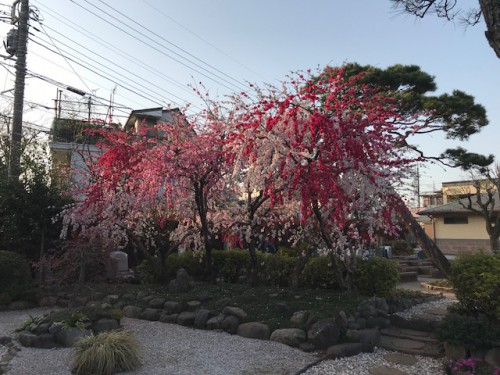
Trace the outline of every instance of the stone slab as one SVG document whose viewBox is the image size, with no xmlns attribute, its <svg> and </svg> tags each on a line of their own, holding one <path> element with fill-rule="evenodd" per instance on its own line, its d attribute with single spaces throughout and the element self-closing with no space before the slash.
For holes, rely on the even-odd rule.
<svg viewBox="0 0 500 375">
<path fill-rule="evenodd" d="M 398 369 L 387 366 L 382 366 L 374 368 L 368 370 L 371 375 L 407 375 L 407 373 Z"/>
<path fill-rule="evenodd" d="M 385 355 L 384 354 L 384 359 L 391 363 L 410 366 L 413 365 L 418 362 L 418 360 L 415 356 L 406 354 L 396 353 L 389 353 Z"/>
<path fill-rule="evenodd" d="M 439 342 L 436 337 L 434 333 L 423 331 L 394 327 L 388 327 L 390 328 L 385 328 L 381 330 L 381 334 L 384 335 L 398 338 L 402 338 L 432 343 L 437 343 Z"/>
</svg>

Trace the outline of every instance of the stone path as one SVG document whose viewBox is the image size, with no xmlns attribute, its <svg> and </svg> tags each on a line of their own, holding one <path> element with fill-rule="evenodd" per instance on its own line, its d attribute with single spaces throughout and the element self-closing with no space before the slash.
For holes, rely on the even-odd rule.
<svg viewBox="0 0 500 375">
<path fill-rule="evenodd" d="M 419 361 L 415 356 L 411 355 L 396 353 L 389 353 L 384 355 L 384 359 L 388 362 L 394 364 L 402 366 L 411 366 L 417 363 Z M 403 370 L 389 366 L 386 365 L 382 366 L 378 366 L 369 370 L 370 375 L 406 375 L 407 373 Z"/>
</svg>

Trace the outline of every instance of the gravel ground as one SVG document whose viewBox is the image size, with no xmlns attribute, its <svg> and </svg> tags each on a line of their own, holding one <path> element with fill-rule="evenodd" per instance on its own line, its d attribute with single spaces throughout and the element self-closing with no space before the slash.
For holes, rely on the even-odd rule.
<svg viewBox="0 0 500 375">
<path fill-rule="evenodd" d="M 405 319 L 410 319 L 420 314 L 424 313 L 428 310 L 445 309 L 454 304 L 457 303 L 457 300 L 449 298 L 442 298 L 436 300 L 421 304 L 415 306 L 410 309 L 395 313 L 395 315 L 399 316 Z"/>
<path fill-rule="evenodd" d="M 445 373 L 442 360 L 438 360 L 427 357 L 415 356 L 419 361 L 411 366 L 394 364 L 385 360 L 383 356 L 389 353 L 394 353 L 380 348 L 378 348 L 372 353 L 364 353 L 351 357 L 334 360 L 323 361 L 318 365 L 306 371 L 303 375 L 370 375 L 369 370 L 377 367 L 386 366 L 398 369 L 409 375 L 444 375 Z"/>
<path fill-rule="evenodd" d="M 177 325 L 124 318 L 121 322 L 127 330 L 131 331 L 140 343 L 143 366 L 133 374 L 164 375 L 192 375 L 196 374 L 211 375 L 295 374 L 300 369 L 318 358 L 314 355 L 275 342 L 249 339 L 223 333 L 191 329 Z M 9 364 L 7 375 L 49 375 L 70 374 L 72 349 L 65 348 L 53 349 L 41 349 L 27 348 L 17 345 L 21 349 Z M 31 315 L 38 316 L 50 310 L 44 309 L 34 309 L 32 310 L 0 312 L 0 336 L 13 336 L 12 331 Z"/>
</svg>

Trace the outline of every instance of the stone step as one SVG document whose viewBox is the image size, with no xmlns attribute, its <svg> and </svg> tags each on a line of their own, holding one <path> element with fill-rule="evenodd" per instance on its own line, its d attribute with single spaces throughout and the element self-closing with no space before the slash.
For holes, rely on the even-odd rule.
<svg viewBox="0 0 500 375">
<path fill-rule="evenodd" d="M 387 350 L 393 351 L 400 352 L 407 354 L 426 356 L 435 358 L 439 358 L 444 356 L 444 351 L 443 347 L 441 343 L 434 343 L 418 340 L 382 335 L 380 341 L 379 346 Z"/>
<path fill-rule="evenodd" d="M 418 281 L 418 273 L 416 272 L 400 272 L 399 277 L 400 275 L 400 282 L 405 282 Z"/>
<path fill-rule="evenodd" d="M 433 332 L 422 331 L 409 329 L 396 327 L 389 327 L 381 330 L 381 334 L 387 336 L 404 339 L 414 340 L 429 343 L 435 344 L 439 344 L 439 341 L 436 336 Z"/>
<path fill-rule="evenodd" d="M 418 272 L 418 267 L 408 266 L 400 266 L 399 271 L 402 272 Z"/>
<path fill-rule="evenodd" d="M 406 319 L 395 314 L 389 316 L 392 326 L 407 329 L 419 331 L 434 332 L 436 331 L 440 324 L 441 317 L 437 315 L 427 314 L 422 314 L 421 316 L 417 316 L 410 319 Z"/>
</svg>

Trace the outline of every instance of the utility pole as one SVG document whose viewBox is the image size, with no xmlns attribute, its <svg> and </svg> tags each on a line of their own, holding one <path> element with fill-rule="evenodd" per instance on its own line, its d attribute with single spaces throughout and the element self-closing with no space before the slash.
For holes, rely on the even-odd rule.
<svg viewBox="0 0 500 375">
<path fill-rule="evenodd" d="M 12 23 L 18 22 L 18 36 L 16 56 L 17 56 L 16 65 L 16 73 L 13 112 L 13 119 L 11 137 L 10 152 L 8 174 L 10 180 L 17 181 L 19 177 L 20 173 L 21 145 L 22 135 L 23 107 L 26 67 L 27 43 L 28 35 L 29 4 L 29 0 L 16 0 L 13 5 L 13 12 Z M 18 3 L 22 3 L 18 20 L 14 15 L 15 8 Z"/>
</svg>

